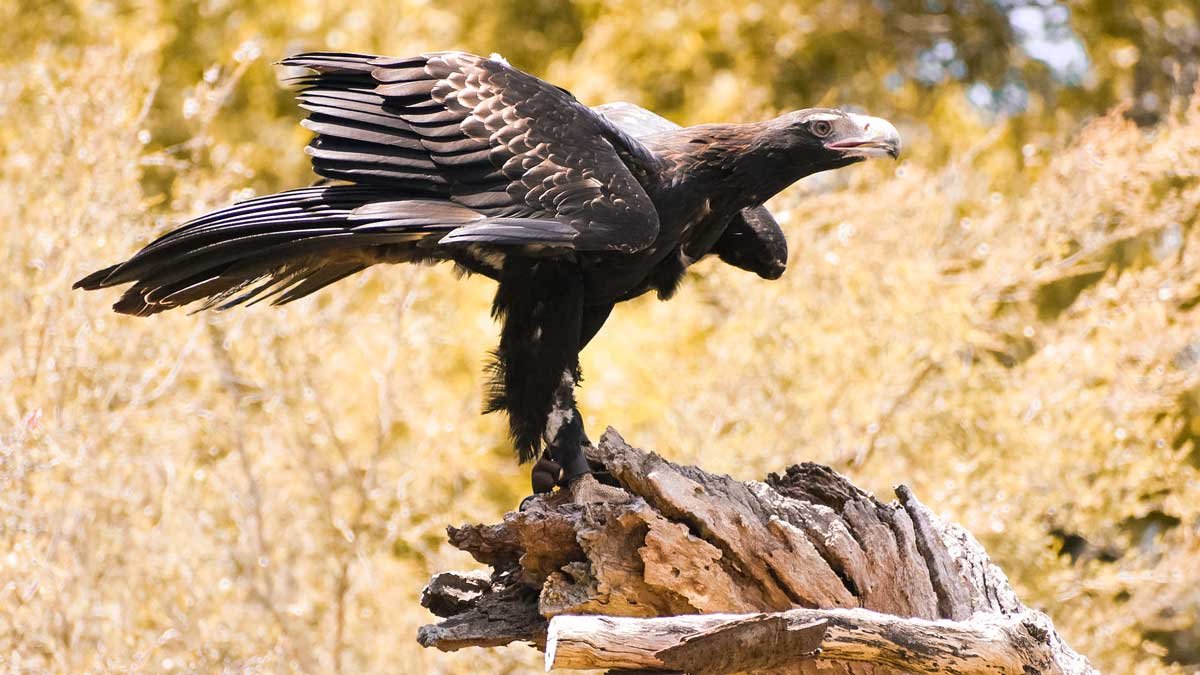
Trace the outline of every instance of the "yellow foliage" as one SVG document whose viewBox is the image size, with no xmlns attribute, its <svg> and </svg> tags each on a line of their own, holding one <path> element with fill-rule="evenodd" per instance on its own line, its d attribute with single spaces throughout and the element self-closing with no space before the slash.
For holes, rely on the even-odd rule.
<svg viewBox="0 0 1200 675">
<path fill-rule="evenodd" d="M 109 312 L 116 293 L 71 292 L 72 280 L 131 253 L 175 222 L 301 175 L 303 136 L 280 117 L 270 68 L 253 51 L 279 52 L 259 45 L 205 76 L 171 73 L 167 15 L 176 9 L 163 1 L 155 28 L 119 47 L 43 45 L 0 73 L 0 317 L 0 584 L 0 670 L 21 672 L 160 671 L 536 672 L 540 661 L 530 648 L 448 654 L 423 652 L 412 638 L 428 616 L 416 599 L 430 573 L 473 565 L 443 542 L 445 525 L 496 519 L 527 491 L 527 473 L 512 462 L 501 419 L 479 416 L 483 363 L 497 333 L 487 316 L 491 285 L 437 268 L 376 268 L 291 306 L 137 319 Z M 1028 603 L 1048 610 L 1067 641 L 1107 673 L 1183 673 L 1148 636 L 1197 629 L 1200 541 L 1200 113 L 1198 103 L 1179 120 L 1144 134 L 1115 114 L 1092 122 L 1071 140 L 1028 147 L 1023 170 L 988 156 L 996 138 L 974 132 L 945 166 L 922 161 L 860 167 L 806 181 L 772 203 L 794 248 L 787 275 L 774 283 L 707 261 L 669 304 L 644 299 L 621 306 L 585 355 L 581 403 L 593 437 L 610 423 L 636 444 L 748 480 L 806 459 L 831 464 L 880 495 L 905 482 L 933 509 L 976 533 Z M 458 24 L 430 4 L 366 3 L 377 14 L 329 13 L 326 4 L 301 2 L 296 31 L 382 31 L 420 17 L 413 44 L 375 32 L 369 40 L 397 53 L 452 45 Z M 170 148 L 146 133 L 164 99 L 181 105 Z M 128 31 L 129 14 L 111 9 L 87 31 Z M 1063 533 L 1087 537 L 1077 562 L 1056 553 Z M 550 73 L 586 70 L 587 62 L 554 61 Z M 198 31 L 206 12 L 235 12 L 217 1 L 199 5 Z M 585 99 L 615 98 L 604 80 Z M 686 106 L 708 115 L 704 92 Z"/>
</svg>

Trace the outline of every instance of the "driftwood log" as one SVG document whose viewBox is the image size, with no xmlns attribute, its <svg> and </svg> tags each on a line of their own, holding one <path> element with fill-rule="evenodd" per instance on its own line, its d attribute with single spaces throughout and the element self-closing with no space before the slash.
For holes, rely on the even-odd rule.
<svg viewBox="0 0 1200 675">
<path fill-rule="evenodd" d="M 743 482 L 670 462 L 630 446 L 611 428 L 587 455 L 598 472 L 565 490 L 532 500 L 497 524 L 449 528 L 450 542 L 490 567 L 489 571 L 440 573 L 425 588 L 421 603 L 443 621 L 420 629 L 420 644 L 445 650 L 527 641 L 546 652 L 546 668 L 607 669 L 618 671 L 710 673 L 767 672 L 871 675 L 883 673 L 1095 673 L 1091 666 L 1060 639 L 1047 616 L 1022 605 L 1005 577 L 969 532 L 935 517 L 904 485 L 895 489 L 898 500 L 885 505 L 825 466 L 803 463 L 760 482 Z"/>
</svg>

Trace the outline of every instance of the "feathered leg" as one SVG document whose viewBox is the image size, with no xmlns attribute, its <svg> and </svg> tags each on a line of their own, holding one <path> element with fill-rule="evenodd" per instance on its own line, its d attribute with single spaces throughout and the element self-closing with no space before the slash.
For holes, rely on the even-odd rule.
<svg viewBox="0 0 1200 675">
<path fill-rule="evenodd" d="M 574 397 L 574 389 L 579 379 L 578 354 L 582 341 L 583 281 L 578 267 L 567 261 L 511 258 L 505 262 L 492 313 L 503 321 L 500 342 L 493 367 L 494 375 L 487 411 L 505 410 L 509 417 L 510 433 L 522 462 L 534 459 L 546 448 L 546 458 L 535 467 L 532 478 L 535 493 L 549 491 L 558 481 L 568 481 L 589 470 L 581 448 L 588 443 Z"/>
</svg>

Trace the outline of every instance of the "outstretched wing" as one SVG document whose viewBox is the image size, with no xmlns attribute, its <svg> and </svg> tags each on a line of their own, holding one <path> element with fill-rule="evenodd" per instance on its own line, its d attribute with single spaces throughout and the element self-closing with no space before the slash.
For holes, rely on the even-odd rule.
<svg viewBox="0 0 1200 675">
<path fill-rule="evenodd" d="M 775 279 L 782 275 L 787 263 L 787 241 L 779 225 L 765 206 L 744 209 L 731 219 L 724 232 L 708 253 L 715 253 L 726 263 L 757 274 L 765 279 Z M 592 108 L 622 130 L 637 139 L 670 132 L 682 128 L 677 124 L 642 107 L 626 102 L 612 102 Z"/>
<path fill-rule="evenodd" d="M 440 241 L 566 247 L 584 251 L 638 251 L 654 241 L 659 227 L 656 210 L 638 176 L 649 176 L 656 158 L 638 142 L 560 89 L 500 62 L 460 52 L 443 52 L 399 59 L 352 54 L 312 53 L 289 57 L 282 64 L 308 68 L 317 74 L 301 78 L 300 105 L 311 113 L 304 125 L 318 134 L 309 147 L 315 172 L 329 178 L 388 186 L 400 195 L 447 199 L 491 217 L 451 231 Z"/>
</svg>

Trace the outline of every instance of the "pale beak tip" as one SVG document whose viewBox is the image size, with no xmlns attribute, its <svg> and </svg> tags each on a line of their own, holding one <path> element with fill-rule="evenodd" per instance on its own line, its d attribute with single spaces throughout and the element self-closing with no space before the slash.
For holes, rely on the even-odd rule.
<svg viewBox="0 0 1200 675">
<path fill-rule="evenodd" d="M 858 139 L 862 145 L 862 153 L 865 157 L 886 155 L 898 161 L 902 147 L 901 137 L 897 129 L 885 119 L 852 113 L 848 116 L 858 126 L 862 133 L 862 137 Z"/>
</svg>

